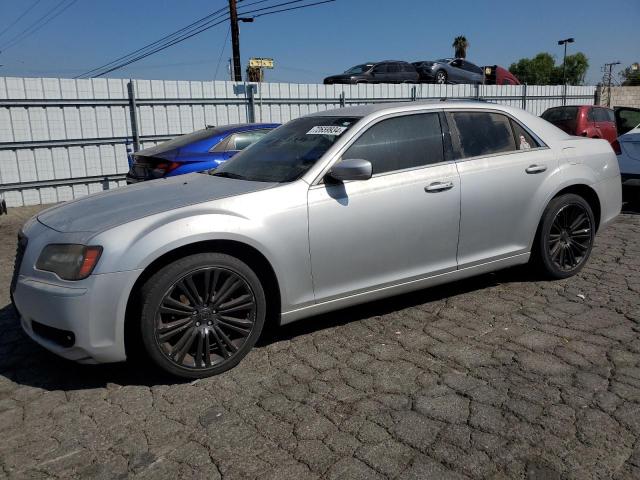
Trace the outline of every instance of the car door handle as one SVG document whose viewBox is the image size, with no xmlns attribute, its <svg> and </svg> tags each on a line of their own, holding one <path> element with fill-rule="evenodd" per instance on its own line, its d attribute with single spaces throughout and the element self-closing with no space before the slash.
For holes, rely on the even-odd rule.
<svg viewBox="0 0 640 480">
<path fill-rule="evenodd" d="M 541 173 L 547 170 L 547 166 L 545 165 L 537 165 L 533 164 L 526 168 L 526 173 L 530 174 L 534 174 Z"/>
<path fill-rule="evenodd" d="M 430 193 L 435 193 L 445 191 L 450 189 L 454 187 L 454 183 L 450 181 L 448 182 L 434 182 L 430 184 L 424 188 L 425 192 Z"/>
</svg>

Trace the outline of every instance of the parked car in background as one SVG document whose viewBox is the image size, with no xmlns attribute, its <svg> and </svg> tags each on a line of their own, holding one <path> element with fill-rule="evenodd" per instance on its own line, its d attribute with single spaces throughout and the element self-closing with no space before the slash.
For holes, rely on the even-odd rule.
<svg viewBox="0 0 640 480">
<path fill-rule="evenodd" d="M 497 104 L 457 102 L 406 102 L 388 105 L 367 105 L 320 112 L 288 122 L 209 174 L 196 174 L 104 192 L 47 209 L 27 222 L 21 232 L 10 291 L 26 334 L 46 348 L 66 358 L 87 363 L 122 361 L 134 352 L 146 352 L 156 365 L 172 374 L 192 378 L 211 376 L 234 367 L 256 345 L 266 321 L 284 324 L 313 315 L 530 262 L 551 278 L 567 278 L 579 272 L 589 259 L 596 233 L 614 220 L 621 208 L 621 183 L 616 157 L 606 141 L 571 137 L 541 119 L 519 109 Z"/>
<path fill-rule="evenodd" d="M 618 160 L 623 188 L 623 195 L 625 200 L 636 203 L 640 203 L 640 109 L 627 107 L 615 107 L 615 114 L 618 131 L 620 135 L 618 138 L 619 146 Z"/>
<path fill-rule="evenodd" d="M 491 65 L 489 66 L 483 66 L 482 69 L 484 71 L 485 81 L 484 83 L 487 85 L 521 85 L 519 79 L 508 70 L 498 65 Z"/>
<path fill-rule="evenodd" d="M 613 110 L 605 107 L 589 105 L 582 105 L 580 106 L 565 106 L 553 107 L 546 110 L 541 116 L 544 119 L 555 125 L 562 130 L 571 135 L 582 136 L 590 138 L 599 138 L 606 139 L 617 151 L 619 148 L 616 141 L 618 136 L 614 112 Z"/>
<path fill-rule="evenodd" d="M 445 84 L 449 83 L 462 84 L 484 84 L 484 78 L 483 70 L 479 67 L 464 59 L 458 58 L 447 58 L 434 61 L 422 61 L 412 62 L 419 74 L 422 82 Z"/>
<path fill-rule="evenodd" d="M 357 65 L 349 69 L 342 74 L 330 76 L 324 79 L 324 84 L 347 84 L 370 83 L 418 83 L 419 77 L 414 66 L 407 62 L 392 60 L 387 60 L 380 62 L 373 62 Z"/>
<path fill-rule="evenodd" d="M 138 151 L 130 156 L 130 169 L 127 175 L 127 183 L 131 183 L 201 171 L 215 168 L 228 159 L 280 125 L 271 123 L 254 123 L 252 124 L 240 124 L 217 127 L 209 126 L 204 129 L 180 136 L 152 147 Z"/>
</svg>

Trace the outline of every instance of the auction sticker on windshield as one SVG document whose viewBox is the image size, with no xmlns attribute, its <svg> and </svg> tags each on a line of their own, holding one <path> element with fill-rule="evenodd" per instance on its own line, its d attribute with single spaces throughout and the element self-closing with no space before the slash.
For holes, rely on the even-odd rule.
<svg viewBox="0 0 640 480">
<path fill-rule="evenodd" d="M 307 135 L 332 135 L 337 136 L 343 133 L 347 128 L 342 126 L 315 126 L 307 132 Z"/>
</svg>

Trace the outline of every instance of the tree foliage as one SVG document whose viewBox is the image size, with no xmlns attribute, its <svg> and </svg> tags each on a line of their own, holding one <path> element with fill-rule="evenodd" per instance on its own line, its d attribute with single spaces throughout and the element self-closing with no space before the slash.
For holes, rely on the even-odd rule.
<svg viewBox="0 0 640 480">
<path fill-rule="evenodd" d="M 621 80 L 621 85 L 626 86 L 640 86 L 640 67 L 634 70 L 631 66 L 627 67 L 618 74 Z"/>
<path fill-rule="evenodd" d="M 550 53 L 542 52 L 531 58 L 522 58 L 517 62 L 511 64 L 509 71 L 515 75 L 521 82 L 536 85 L 558 85 L 562 84 L 563 78 L 563 64 L 555 65 L 555 59 Z M 585 78 L 589 65 L 587 57 L 583 53 L 580 52 L 566 57 L 566 82 L 570 85 L 580 85 L 584 83 Z"/>
<path fill-rule="evenodd" d="M 454 55 L 456 58 L 466 58 L 466 51 L 469 47 L 469 43 L 465 36 L 456 36 L 452 45 L 455 51 Z"/>
</svg>

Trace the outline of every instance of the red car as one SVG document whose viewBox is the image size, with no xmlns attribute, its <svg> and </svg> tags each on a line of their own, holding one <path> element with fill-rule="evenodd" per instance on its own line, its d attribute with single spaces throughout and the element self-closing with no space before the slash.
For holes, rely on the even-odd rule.
<svg viewBox="0 0 640 480">
<path fill-rule="evenodd" d="M 592 138 L 600 138 L 608 140 L 616 151 L 620 149 L 617 140 L 617 131 L 614 110 L 605 107 L 588 105 L 580 106 L 565 106 L 549 108 L 541 115 L 541 117 L 571 135 L 582 136 Z"/>
<path fill-rule="evenodd" d="M 485 75 L 485 85 L 521 85 L 521 82 L 510 72 L 506 69 L 500 66 L 496 65 L 486 66 L 482 67 Z"/>
</svg>

